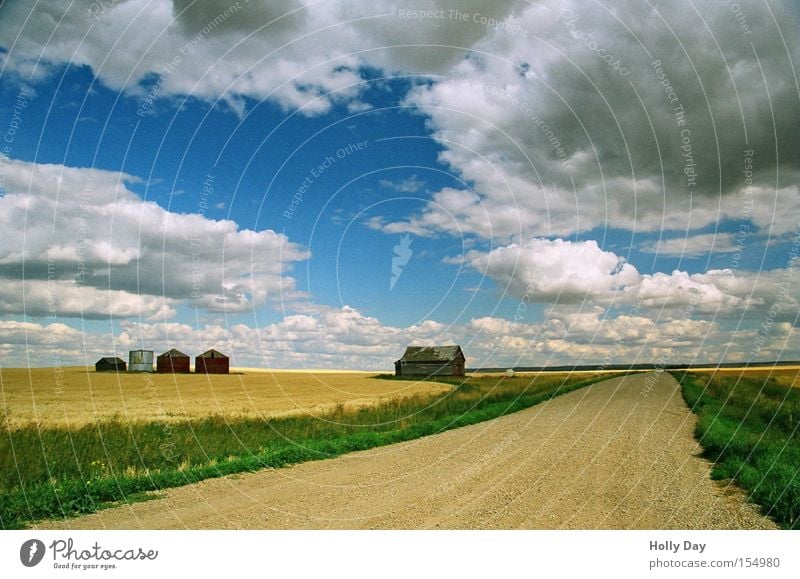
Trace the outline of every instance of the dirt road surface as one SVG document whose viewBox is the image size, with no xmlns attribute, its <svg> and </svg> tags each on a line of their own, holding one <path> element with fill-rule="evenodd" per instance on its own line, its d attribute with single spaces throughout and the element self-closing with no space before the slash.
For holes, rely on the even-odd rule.
<svg viewBox="0 0 800 579">
<path fill-rule="evenodd" d="M 92 515 L 43 523 L 40 528 L 139 529 L 185 528 L 238 529 L 383 529 L 392 528 L 417 529 L 562 529 L 744 529 L 777 528 L 744 500 L 742 492 L 709 479 L 710 463 L 698 457 L 700 447 L 693 437 L 694 417 L 683 402 L 678 384 L 670 375 L 652 373 L 611 379 L 556 398 L 549 402 L 506 417 L 414 441 L 297 466 L 211 480 L 164 492 L 159 499 L 104 510 Z"/>
</svg>

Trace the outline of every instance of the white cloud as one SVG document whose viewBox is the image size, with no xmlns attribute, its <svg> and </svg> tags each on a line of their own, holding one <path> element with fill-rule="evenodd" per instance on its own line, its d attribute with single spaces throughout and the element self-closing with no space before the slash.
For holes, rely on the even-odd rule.
<svg viewBox="0 0 800 579">
<path fill-rule="evenodd" d="M 659 273 L 642 277 L 641 284 L 636 288 L 629 288 L 628 292 L 631 299 L 635 299 L 642 307 L 657 311 L 666 308 L 690 307 L 698 311 L 713 312 L 720 310 L 729 312 L 737 308 L 746 309 L 746 304 L 740 297 L 724 291 L 714 283 L 713 271 L 711 276 L 690 275 L 686 272 L 675 270 L 671 274 Z"/>
<path fill-rule="evenodd" d="M 800 119 L 795 84 L 785 81 L 785 72 L 800 55 L 800 44 L 774 27 L 776 22 L 795 22 L 797 15 L 790 2 L 748 8 L 746 16 L 752 35 L 746 38 L 729 8 L 722 4 L 662 6 L 657 11 L 637 1 L 625 2 L 613 11 L 602 5 L 571 0 L 487 3 L 426 0 L 409 9 L 388 0 L 310 3 L 294 0 L 265 4 L 255 2 L 138 0 L 97 4 L 86 0 L 67 5 L 56 1 L 5 5 L 0 44 L 9 50 L 3 57 L 6 69 L 29 72 L 34 61 L 40 68 L 66 62 L 89 66 L 103 83 L 137 97 L 145 107 L 157 107 L 164 96 L 191 95 L 208 100 L 222 99 L 241 114 L 245 97 L 270 100 L 310 115 L 326 113 L 338 101 L 355 110 L 369 106 L 359 101 L 365 67 L 429 76 L 405 100 L 426 115 L 434 137 L 443 147 L 440 159 L 474 187 L 474 191 L 443 190 L 434 195 L 430 207 L 405 222 L 382 224 L 386 232 L 471 233 L 487 238 L 562 236 L 604 225 L 640 231 L 696 229 L 724 218 L 739 219 L 752 202 L 750 216 L 762 230 L 783 236 L 797 227 L 800 136 L 791 129 Z M 687 166 L 682 131 L 689 129 L 692 167 Z M 689 112 L 680 126 L 674 108 L 680 103 Z M 465 21 L 452 16 L 453 9 L 471 16 Z M 780 110 L 781 121 L 774 124 L 770 110 Z M 489 16 L 503 26 L 488 26 Z"/>
<path fill-rule="evenodd" d="M 4 5 L 1 41 L 5 69 L 28 73 L 35 61 L 40 69 L 66 62 L 89 66 L 103 83 L 135 96 L 150 109 L 166 96 L 189 95 L 212 101 L 222 99 L 241 114 L 245 97 L 270 100 L 310 115 L 323 114 L 339 101 L 355 111 L 369 105 L 359 102 L 365 67 L 428 76 L 405 100 L 427 116 L 434 137 L 443 147 L 440 159 L 474 187 L 474 191 L 442 191 L 404 229 L 472 233 L 485 237 L 565 236 L 604 225 L 640 231 L 689 230 L 726 218 L 738 218 L 753 199 L 752 219 L 763 229 L 782 236 L 797 227 L 800 136 L 792 129 L 800 120 L 795 83 L 786 82 L 786 72 L 800 55 L 800 43 L 774 26 L 798 20 L 791 1 L 745 10 L 752 35 L 746 37 L 728 6 L 717 3 L 687 6 L 675 2 L 653 7 L 631 0 L 610 11 L 605 5 L 574 0 L 548 0 L 536 3 L 424 0 L 410 9 L 388 0 L 310 3 L 296 0 L 265 4 L 256 2 L 139 0 L 99 3 L 86 0 L 68 5 L 53 1 Z M 680 126 L 674 109 L 679 104 L 688 112 Z M 687 163 L 684 138 L 689 138 L 691 167 Z M 402 225 L 386 224 L 387 231 L 398 233 Z M 466 21 L 452 16 L 454 9 L 469 16 Z M 772 111 L 780 110 L 780 122 L 774 123 Z"/>
<path fill-rule="evenodd" d="M 118 342 L 121 347 L 127 348 L 143 343 L 156 350 L 183 345 L 188 349 L 199 351 L 214 347 L 230 353 L 234 363 L 242 366 L 351 368 L 390 371 L 394 360 L 399 357 L 407 344 L 432 344 L 453 341 L 444 325 L 431 321 L 403 328 L 382 325 L 376 318 L 369 317 L 350 307 L 333 308 L 308 304 L 304 307 L 306 313 L 288 315 L 282 320 L 260 328 L 239 324 L 227 328 L 217 324 L 212 324 L 199 328 L 177 323 L 149 323 L 125 322 Z"/>
<path fill-rule="evenodd" d="M 405 100 L 423 114 L 442 149 L 439 159 L 472 189 L 442 188 L 423 211 L 395 223 L 374 216 L 367 225 L 391 234 L 410 232 L 420 236 L 471 234 L 492 242 L 492 251 L 467 253 L 463 260 L 516 296 L 558 305 L 541 325 L 482 318 L 454 329 L 432 321 L 408 328 L 389 327 L 353 309 L 310 307 L 260 330 L 213 325 L 200 329 L 166 323 L 124 327 L 121 341 L 133 344 L 142 332 L 162 345 L 174 334 L 184 340 L 207 340 L 252 352 L 253 340 L 263 340 L 266 363 L 359 365 L 369 360 L 391 360 L 407 341 L 467 340 L 474 360 L 508 360 L 533 353 L 548 360 L 586 360 L 603 355 L 620 339 L 642 357 L 720 353 L 719 344 L 732 343 L 731 356 L 748 357 L 754 336 L 752 328 L 727 337 L 692 315 L 769 317 L 788 347 L 796 346 L 797 278 L 796 270 L 642 273 L 593 242 L 546 241 L 603 226 L 645 232 L 690 231 L 726 219 L 753 221 L 761 236 L 786 236 L 797 229 L 800 210 L 797 86 L 785 78 L 800 53 L 797 39 L 776 29 L 796 23 L 797 11 L 789 1 L 745 8 L 753 35 L 747 39 L 725 4 L 621 3 L 613 7 L 574 0 L 501 3 L 421 1 L 415 8 L 485 14 L 507 24 L 496 28 L 443 15 L 424 19 L 400 10 L 389 1 L 242 3 L 138 0 L 102 3 L 76 2 L 3 3 L 0 39 L 3 70 L 38 80 L 64 63 L 90 67 L 101 83 L 137 99 L 142 111 L 174 106 L 181 94 L 224 103 L 244 115 L 246 98 L 267 99 L 307 115 L 324 114 L 339 102 L 355 112 L 370 106 L 360 101 L 366 65 L 391 73 L 427 75 Z M 136 178 L 122 173 L 13 162 L 4 164 L 6 194 L 0 202 L 0 312 L 11 314 L 57 311 L 61 315 L 169 318 L 179 303 L 193 302 L 211 311 L 244 311 L 277 298 L 300 299 L 288 270 L 308 253 L 279 233 L 240 231 L 234 222 L 172 213 L 138 198 L 129 187 Z M 657 250 L 672 255 L 701 255 L 711 242 L 700 235 L 661 243 Z M 682 127 L 654 62 L 658 60 L 687 116 Z M 42 325 L 25 329 L 32 336 L 66 330 Z M 639 311 L 607 319 L 610 304 Z M 714 251 L 730 251 L 731 238 L 717 236 Z M 590 310 L 570 313 L 560 308 L 587 300 Z M 691 167 L 687 158 L 682 128 L 690 129 Z M 716 342 L 686 340 L 710 332 Z M 774 339 L 763 352 L 777 353 Z M 617 69 L 599 55 L 620 61 Z M 584 42 L 589 30 L 596 45 Z M 78 264 L 86 267 L 77 283 Z"/>
<path fill-rule="evenodd" d="M 527 302 L 553 304 L 583 304 L 587 306 L 606 306 L 632 307 L 650 315 L 676 316 L 673 310 L 689 311 L 688 318 L 697 313 L 728 317 L 746 316 L 751 318 L 763 314 L 773 307 L 779 308 L 772 318 L 792 320 L 800 313 L 800 301 L 796 296 L 796 288 L 800 287 L 800 271 L 794 266 L 759 272 L 726 270 L 710 270 L 704 273 L 692 274 L 678 270 L 669 273 L 640 274 L 636 268 L 612 252 L 604 251 L 593 241 L 576 242 L 535 238 L 520 245 L 512 244 L 484 252 L 473 250 L 463 256 L 464 263 L 494 280 L 502 290 Z"/>
<path fill-rule="evenodd" d="M 566 0 L 555 0 L 517 6 L 514 19 L 528 34 L 520 38 L 501 28 L 488 34 L 475 45 L 476 52 L 454 66 L 446 77 L 416 87 L 406 101 L 428 116 L 433 135 L 444 147 L 440 158 L 474 189 L 435 195 L 429 207 L 406 221 L 409 226 L 468 233 L 501 241 L 518 236 L 565 236 L 603 226 L 640 231 L 691 230 L 725 219 L 751 218 L 762 230 L 781 235 L 796 230 L 800 198 L 797 188 L 799 137 L 784 127 L 800 122 L 795 83 L 785 82 L 785 73 L 800 56 L 800 45 L 793 39 L 786 44 L 774 22 L 797 22 L 797 13 L 789 2 L 777 3 L 768 10 L 750 6 L 746 15 L 754 34 L 745 41 L 733 15 L 725 4 L 659 5 L 658 10 L 638 1 L 619 4 L 612 10 L 601 4 Z M 625 75 L 597 55 L 601 53 L 626 67 Z M 777 127 L 771 116 L 775 101 L 783 102 Z M 679 120 L 674 109 L 681 104 L 687 113 Z M 765 82 L 753 83 L 763 71 Z M 751 39 L 758 58 L 748 49 Z M 706 50 L 711 42 L 720 50 Z M 591 32 L 591 43 L 581 40 Z"/>
<path fill-rule="evenodd" d="M 358 92 L 358 59 L 348 55 L 342 44 L 347 43 L 349 27 L 336 27 L 328 10 L 318 10 L 290 0 L 267 5 L 256 2 L 219 0 L 208 2 L 153 0 L 99 3 L 86 0 L 68 6 L 58 2 L 46 2 L 33 5 L 18 4 L 4 8 L 5 33 L 0 34 L 0 44 L 9 50 L 5 58 L 7 68 L 25 73 L 31 69 L 31 62 L 41 60 L 39 67 L 49 68 L 64 63 L 89 66 L 106 86 L 138 96 L 145 111 L 157 106 L 160 98 L 167 96 L 190 95 L 209 100 L 225 99 L 234 109 L 241 108 L 243 95 L 260 99 L 268 96 L 287 108 L 302 108 L 305 114 L 313 115 L 327 112 L 335 101 L 352 99 Z M 320 54 L 319 46 L 331 46 L 329 54 Z M 159 75 L 161 80 L 151 85 L 153 75 Z"/>
<path fill-rule="evenodd" d="M 415 193 L 421 190 L 425 186 L 425 182 L 418 178 L 416 174 L 411 175 L 411 176 L 399 181 L 394 181 L 386 179 L 383 179 L 378 182 L 380 186 L 399 193 Z"/>
<path fill-rule="evenodd" d="M 35 345 L 71 342 L 79 341 L 83 333 L 62 323 L 42 324 L 9 320 L 0 320 L 0 342 L 7 345 L 12 344 L 26 344 Z"/>
<path fill-rule="evenodd" d="M 275 231 L 240 230 L 234 221 L 209 219 L 200 214 L 180 214 L 167 211 L 153 202 L 143 201 L 125 185 L 136 179 L 124 173 L 2 160 L 6 193 L 0 200 L 0 279 L 5 279 L 0 294 L 0 312 L 45 315 L 49 312 L 62 316 L 171 316 L 177 304 L 190 302 L 211 311 L 246 311 L 269 302 L 292 301 L 302 297 L 292 278 L 285 275 L 292 263 L 308 258 L 307 251 Z"/>
<path fill-rule="evenodd" d="M 20 367 L 81 365 L 87 362 L 85 357 L 87 352 L 97 351 L 104 344 L 108 345 L 108 336 L 103 336 L 90 332 L 84 332 L 60 323 L 47 323 L 23 322 L 12 320 L 0 320 L 0 351 L 3 367 Z"/>
<path fill-rule="evenodd" d="M 495 280 L 502 288 L 519 297 L 525 297 L 532 302 L 561 303 L 578 303 L 588 300 L 604 302 L 624 287 L 638 284 L 640 276 L 635 268 L 613 253 L 601 250 L 595 241 L 576 242 L 535 238 L 521 245 L 513 244 L 495 249 L 487 253 L 474 250 L 466 254 L 464 259 L 467 264 Z"/>
<path fill-rule="evenodd" d="M 737 244 L 734 233 L 709 233 L 688 236 L 684 237 L 649 241 L 640 246 L 640 251 L 647 253 L 659 254 L 664 256 L 681 257 L 689 258 L 707 255 L 711 253 L 729 253 L 737 250 Z"/>
<path fill-rule="evenodd" d="M 511 321 L 494 317 L 475 318 L 459 325 L 449 326 L 430 320 L 408 327 L 387 326 L 351 307 L 332 308 L 307 305 L 305 314 L 294 314 L 260 329 L 241 324 L 229 326 L 213 323 L 197 327 L 175 322 L 146 323 L 123 321 L 117 335 L 80 331 L 61 324 L 0 321 L 0 350 L 6 360 L 16 360 L 18 365 L 60 365 L 91 363 L 103 355 L 125 355 L 129 349 L 145 346 L 158 352 L 174 347 L 193 354 L 212 347 L 230 354 L 234 366 L 260 366 L 276 368 L 346 368 L 390 372 L 407 345 L 462 344 L 470 367 L 489 366 L 642 363 L 672 363 L 777 359 L 791 359 L 800 344 L 800 334 L 790 322 L 777 322 L 764 334 L 763 347 L 754 348 L 759 331 L 751 329 L 726 330 L 715 321 L 648 316 L 646 312 L 609 317 L 604 308 L 552 307 L 542 322 Z"/>
<path fill-rule="evenodd" d="M 241 113 L 244 97 L 272 99 L 288 109 L 300 109 L 304 115 L 325 114 L 335 103 L 344 103 L 353 111 L 370 108 L 358 99 L 363 80 L 360 69 L 364 64 L 388 70 L 429 74 L 444 71 L 462 58 L 464 50 L 485 35 L 488 29 L 480 24 L 449 19 L 432 22 L 406 17 L 406 10 L 389 0 L 356 1 L 347 3 L 286 0 L 270 3 L 222 0 L 195 2 L 184 0 L 128 0 L 124 2 L 96 2 L 84 0 L 67 5 L 53 0 L 30 4 L 3 5 L 4 28 L 0 32 L 0 44 L 9 50 L 3 57 L 6 68 L 27 76 L 37 70 L 39 77 L 64 62 L 89 66 L 107 87 L 137 95 L 144 103 L 149 92 L 153 102 L 164 96 L 190 95 L 212 101 L 222 99 Z M 500 19 L 512 8 L 509 1 L 486 7 L 476 0 L 459 3 L 424 1 L 415 4 L 415 9 L 455 8 L 470 11 L 479 10 Z M 155 74 L 161 77 L 156 85 L 148 84 Z M 147 110 L 159 103 L 148 102 Z M 425 44 L 440 46 L 434 50 Z"/>
<path fill-rule="evenodd" d="M 0 278 L 0 314 L 12 315 L 22 313 L 36 317 L 66 317 L 95 318 L 114 317 L 118 318 L 139 317 L 150 319 L 168 319 L 175 315 L 176 300 L 150 295 L 143 295 L 121 290 L 111 290 L 79 285 L 73 280 L 10 280 Z"/>
</svg>

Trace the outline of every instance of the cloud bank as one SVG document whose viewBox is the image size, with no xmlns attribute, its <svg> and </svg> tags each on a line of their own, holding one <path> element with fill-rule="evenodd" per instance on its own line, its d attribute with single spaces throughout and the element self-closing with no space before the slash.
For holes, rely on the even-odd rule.
<svg viewBox="0 0 800 579">
<path fill-rule="evenodd" d="M 127 187 L 138 179 L 120 172 L 2 160 L 5 194 L 0 199 L 0 313 L 56 317 L 119 317 L 170 318 L 179 304 L 190 304 L 211 312 L 246 312 L 267 303 L 289 302 L 305 297 L 296 290 L 294 279 L 286 274 L 292 264 L 309 258 L 307 250 L 274 231 L 241 230 L 234 221 L 209 219 L 201 213 L 183 214 L 167 211 L 155 203 L 143 200 Z"/>
</svg>

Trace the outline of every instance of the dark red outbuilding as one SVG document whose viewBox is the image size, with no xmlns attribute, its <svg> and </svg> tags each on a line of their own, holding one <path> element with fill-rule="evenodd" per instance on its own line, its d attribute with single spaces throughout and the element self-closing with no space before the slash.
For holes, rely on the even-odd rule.
<svg viewBox="0 0 800 579">
<path fill-rule="evenodd" d="M 156 371 L 159 373 L 190 373 L 190 357 L 174 348 L 162 354 L 157 357 Z"/>
<path fill-rule="evenodd" d="M 230 362 L 229 357 L 214 349 L 210 349 L 195 358 L 195 373 L 218 374 L 229 374 Z"/>
</svg>

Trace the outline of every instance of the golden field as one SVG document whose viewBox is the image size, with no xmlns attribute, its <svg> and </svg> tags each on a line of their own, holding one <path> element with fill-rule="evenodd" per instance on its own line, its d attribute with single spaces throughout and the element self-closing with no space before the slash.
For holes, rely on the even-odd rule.
<svg viewBox="0 0 800 579">
<path fill-rule="evenodd" d="M 118 373 L 96 373 L 93 368 L 67 367 L 62 369 L 50 368 L 0 368 L 0 420 L 4 416 L 7 427 L 18 428 L 29 425 L 78 427 L 93 422 L 114 419 L 130 422 L 177 421 L 214 415 L 230 417 L 275 417 L 302 414 L 320 414 L 340 405 L 353 409 L 419 394 L 439 394 L 450 389 L 449 385 L 429 382 L 377 380 L 373 373 L 318 370 L 283 370 L 239 369 L 228 375 Z M 800 387 L 800 366 L 777 366 L 773 368 L 745 368 L 695 369 L 691 371 L 717 376 L 739 376 L 765 379 L 772 376 L 783 386 Z M 595 371 L 542 374 L 565 379 L 572 374 L 580 374 L 582 378 L 592 378 L 601 374 Z M 472 378 L 478 378 L 498 374 L 474 374 Z M 529 373 L 517 373 L 521 377 Z"/>
<path fill-rule="evenodd" d="M 131 422 L 146 422 L 155 420 L 176 421 L 213 415 L 229 417 L 273 417 L 297 414 L 317 414 L 341 405 L 351 408 L 373 405 L 422 393 L 439 394 L 451 388 L 447 385 L 428 382 L 377 380 L 372 373 L 313 371 L 279 371 L 249 370 L 227 375 L 119 373 L 96 373 L 93 368 L 67 367 L 62 369 L 50 368 L 0 368 L 0 413 L 5 414 L 6 425 L 12 429 L 29 425 L 78 427 L 93 422 L 114 419 Z"/>
<path fill-rule="evenodd" d="M 731 377 L 754 378 L 764 380 L 770 378 L 774 378 L 781 386 L 792 387 L 800 387 L 800 367 L 796 366 L 776 366 L 772 367 L 760 367 L 722 368 L 692 369 L 690 372 L 700 374 L 712 374 L 717 377 Z"/>
</svg>

